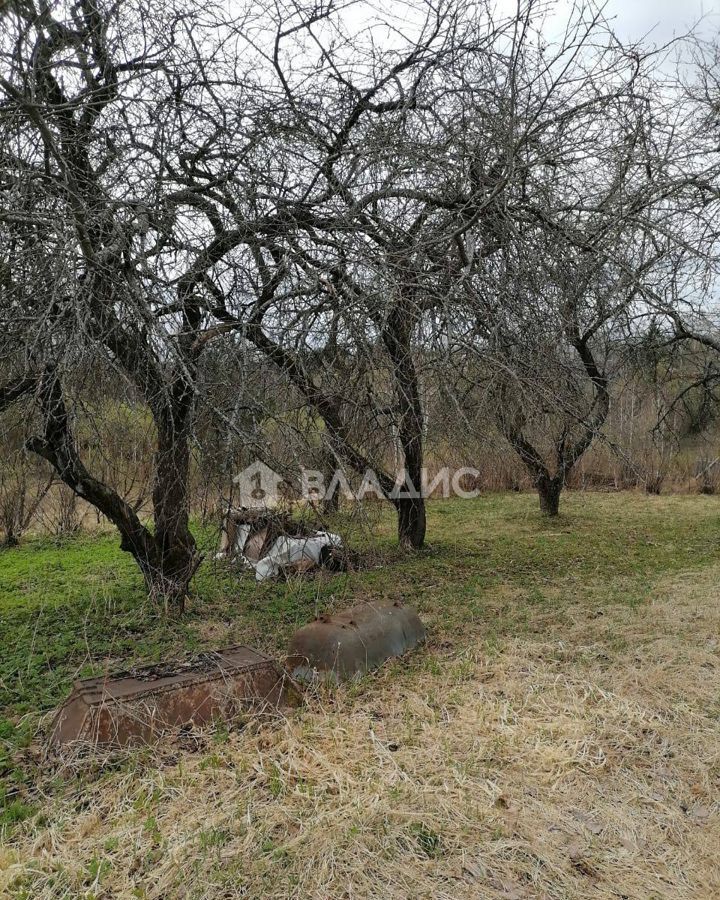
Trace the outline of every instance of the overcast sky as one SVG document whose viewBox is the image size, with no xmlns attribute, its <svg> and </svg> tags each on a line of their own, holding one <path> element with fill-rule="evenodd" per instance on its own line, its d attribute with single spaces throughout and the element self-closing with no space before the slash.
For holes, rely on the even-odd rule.
<svg viewBox="0 0 720 900">
<path fill-rule="evenodd" d="M 651 38 L 660 43 L 684 32 L 704 15 L 703 31 L 707 32 L 712 28 L 716 33 L 720 28 L 720 0 L 661 0 L 609 0 L 608 13 L 616 17 L 617 29 L 623 36 L 633 39 L 640 37 L 652 30 Z"/>
<path fill-rule="evenodd" d="M 717 34 L 720 30 L 720 0 L 607 0 L 606 15 L 613 20 L 618 36 L 626 40 L 637 40 L 651 32 L 649 38 L 653 43 L 661 44 L 685 32 L 704 15 L 703 30 L 706 35 L 712 31 Z M 572 0 L 560 0 L 554 19 L 565 20 L 569 11 L 572 7 Z M 499 0 L 497 7 L 511 13 L 516 7 L 516 0 Z"/>
</svg>

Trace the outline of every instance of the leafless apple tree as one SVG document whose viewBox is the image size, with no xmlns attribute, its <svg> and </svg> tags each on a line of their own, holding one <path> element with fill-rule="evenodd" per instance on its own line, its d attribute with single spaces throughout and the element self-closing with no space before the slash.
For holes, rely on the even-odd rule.
<svg viewBox="0 0 720 900">
<path fill-rule="evenodd" d="M 556 515 L 561 491 L 575 465 L 600 432 L 610 410 L 612 378 L 623 363 L 623 349 L 651 321 L 650 295 L 665 296 L 678 270 L 677 255 L 699 252 L 699 228 L 688 231 L 688 220 L 702 210 L 705 220 L 717 212 L 717 159 L 706 133 L 698 128 L 696 103 L 685 101 L 670 47 L 650 50 L 622 45 L 598 10 L 589 5 L 575 10 L 562 43 L 549 47 L 534 33 L 531 12 L 518 22 L 518 34 L 504 63 L 474 75 L 475 60 L 463 69 L 472 87 L 460 145 L 466 152 L 468 180 L 481 183 L 492 200 L 458 242 L 457 276 L 446 316 L 451 379 L 477 378 L 477 389 L 493 396 L 498 427 L 527 469 L 539 493 L 542 511 Z M 473 359 L 458 365 L 457 354 Z"/>
</svg>

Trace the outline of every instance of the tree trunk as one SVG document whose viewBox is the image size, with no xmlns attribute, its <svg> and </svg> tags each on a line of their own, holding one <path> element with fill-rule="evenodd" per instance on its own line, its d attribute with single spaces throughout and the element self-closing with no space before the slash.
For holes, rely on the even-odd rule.
<svg viewBox="0 0 720 900">
<path fill-rule="evenodd" d="M 422 495 L 423 439 L 423 418 L 418 375 L 413 361 L 411 336 L 418 310 L 402 296 L 396 302 L 386 322 L 382 333 L 383 341 L 393 365 L 393 373 L 398 411 L 398 438 L 404 457 L 404 479 L 411 497 L 405 498 L 400 496 L 394 501 L 398 516 L 398 535 L 401 546 L 415 550 L 423 547 L 426 530 L 425 504 Z"/>
<path fill-rule="evenodd" d="M 405 427 L 401 431 L 400 440 L 404 453 L 405 468 L 404 473 L 405 484 L 394 501 L 398 518 L 398 537 L 400 545 L 408 549 L 416 550 L 422 548 L 425 539 L 426 527 L 425 499 L 422 495 L 422 464 L 423 460 L 422 433 L 419 426 L 420 420 L 411 414 L 406 420 Z"/>
<path fill-rule="evenodd" d="M 330 450 L 325 449 L 321 456 L 321 469 L 323 473 L 324 484 L 328 485 L 332 483 L 333 478 L 337 465 L 336 457 Z M 340 502 L 340 491 L 339 486 L 333 491 L 332 496 L 325 496 L 322 501 L 322 513 L 329 516 L 338 511 Z"/>
<path fill-rule="evenodd" d="M 141 522 L 133 508 L 113 489 L 92 476 L 80 458 L 72 433 L 59 378 L 51 369 L 42 380 L 41 399 L 44 417 L 44 435 L 30 440 L 28 447 L 51 463 L 61 479 L 75 494 L 94 506 L 117 527 L 121 535 L 121 549 L 132 554 L 142 573 L 150 595 L 165 611 L 182 612 L 190 580 L 201 560 L 188 524 L 188 496 L 189 440 L 187 429 L 188 418 L 158 416 L 158 448 L 156 456 L 156 477 L 153 495 L 155 522 L 154 534 Z"/>
<path fill-rule="evenodd" d="M 186 422 L 174 420 L 170 423 L 165 422 L 159 427 L 153 502 L 157 567 L 149 585 L 150 593 L 164 605 L 182 611 L 189 584 L 199 562 L 195 540 L 189 528 L 189 500 L 188 489 L 190 450 Z"/>
<path fill-rule="evenodd" d="M 554 517 L 559 514 L 559 506 L 560 496 L 563 485 L 563 477 L 557 475 L 553 477 L 546 475 L 542 475 L 536 482 L 538 491 L 541 511 L 545 516 Z"/>
<path fill-rule="evenodd" d="M 417 550 L 423 547 L 426 530 L 426 517 L 424 500 L 421 496 L 416 498 L 400 498 L 395 501 L 398 521 L 398 537 L 400 545 L 407 549 Z"/>
</svg>

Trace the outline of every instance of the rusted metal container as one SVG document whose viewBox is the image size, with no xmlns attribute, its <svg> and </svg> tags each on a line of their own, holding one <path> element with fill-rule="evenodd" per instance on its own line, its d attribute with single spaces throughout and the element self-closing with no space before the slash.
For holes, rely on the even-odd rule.
<svg viewBox="0 0 720 900">
<path fill-rule="evenodd" d="M 104 747 L 120 747 L 154 742 L 165 732 L 183 726 L 203 726 L 215 720 L 230 720 L 249 707 L 257 709 L 280 709 L 299 705 L 302 701 L 301 694 L 283 669 L 272 659 L 248 647 L 236 646 L 215 652 L 199 654 L 189 661 L 143 667 L 113 675 L 77 681 L 69 697 L 57 712 L 51 728 L 50 743 L 56 745 L 81 742 Z"/>
<path fill-rule="evenodd" d="M 378 667 L 391 657 L 399 656 L 416 646 L 426 638 L 425 628 L 415 610 L 397 602 L 391 605 L 364 603 L 331 616 L 325 615 L 297 631 L 291 641 L 286 664 L 294 679 L 304 683 L 318 676 L 336 681 L 352 679 Z"/>
</svg>

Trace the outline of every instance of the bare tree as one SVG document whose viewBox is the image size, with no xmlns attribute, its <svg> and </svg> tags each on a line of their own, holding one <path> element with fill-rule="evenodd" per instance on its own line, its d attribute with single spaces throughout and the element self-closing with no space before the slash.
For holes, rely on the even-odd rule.
<svg viewBox="0 0 720 900">
<path fill-rule="evenodd" d="M 693 113 L 682 104 L 678 81 L 665 74 L 668 53 L 623 47 L 592 3 L 574 10 L 561 42 L 554 46 L 533 38 L 533 4 L 519 19 L 515 42 L 507 55 L 465 70 L 469 86 L 461 145 L 467 157 L 467 181 L 483 184 L 491 200 L 464 234 L 449 320 L 468 352 L 485 358 L 484 375 L 492 366 L 498 426 L 527 469 L 538 490 L 542 511 L 555 516 L 563 484 L 604 424 L 610 408 L 608 350 L 642 318 L 641 298 L 667 281 L 668 261 L 682 228 L 678 213 L 702 205 L 709 167 L 702 148 L 687 143 Z"/>
<path fill-rule="evenodd" d="M 28 446 L 52 464 L 60 479 L 119 528 L 123 548 L 135 556 L 151 593 L 167 608 L 182 609 L 188 585 L 200 559 L 189 525 L 188 478 L 200 356 L 206 343 L 203 286 L 208 273 L 247 233 L 215 188 L 231 177 L 236 157 L 256 137 L 243 108 L 244 81 L 223 19 L 212 20 L 212 8 L 169 4 L 160 9 L 138 0 L 109 5 L 82 0 L 54 6 L 14 1 L 6 8 L 0 58 L 0 89 L 3 136 L 2 162 L 3 308 L 9 324 L 19 333 L 23 348 L 13 356 L 24 371 L 2 388 L 3 405 L 31 393 L 37 403 L 39 431 Z M 87 348 L 102 353 L 117 375 L 150 409 L 155 429 L 153 528 L 141 521 L 131 503 L 93 473 L 81 456 L 66 388 L 67 377 Z M 232 89 L 236 112 L 228 113 L 227 92 Z M 38 275 L 28 282 L 23 275 L 29 265 Z"/>
<path fill-rule="evenodd" d="M 446 211 L 456 203 L 431 187 L 445 178 L 446 133 L 436 126 L 435 107 L 446 91 L 440 79 L 457 50 L 458 6 L 418 4 L 417 32 L 390 51 L 381 51 L 372 40 L 353 35 L 353 56 L 344 53 L 351 40 L 338 21 L 323 35 L 313 34 L 314 17 L 299 9 L 276 19 L 269 53 L 281 102 L 265 124 L 271 139 L 246 158 L 247 180 L 255 183 L 255 193 L 276 210 L 271 228 L 233 253 L 231 270 L 219 276 L 215 303 L 208 308 L 223 330 L 237 329 L 277 367 L 323 419 L 328 452 L 359 473 L 373 469 L 381 488 L 397 509 L 399 540 L 408 547 L 421 547 L 425 536 L 422 433 L 423 416 L 415 352 L 418 328 L 426 309 L 435 304 L 444 261 L 438 249 L 452 239 L 452 221 Z M 314 54 L 287 42 L 302 32 L 313 40 Z M 400 473 L 392 468 L 397 450 Z M 495 33 L 490 23 L 486 41 Z"/>
</svg>

